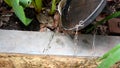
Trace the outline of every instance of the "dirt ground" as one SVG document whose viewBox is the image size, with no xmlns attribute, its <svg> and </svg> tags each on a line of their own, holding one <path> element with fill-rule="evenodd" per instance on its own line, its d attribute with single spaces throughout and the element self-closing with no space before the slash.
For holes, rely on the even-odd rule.
<svg viewBox="0 0 120 68">
<path fill-rule="evenodd" d="M 0 68 L 97 68 L 98 64 L 100 64 L 100 61 L 98 61 L 98 57 L 80 57 L 68 56 L 70 57 L 66 56 L 60 56 L 44 55 L 38 55 L 22 54 L 11 54 L 1 53 L 0 56 Z M 120 68 L 119 64 L 120 66 L 120 63 L 118 62 L 111 67 L 112 68 Z"/>
<path fill-rule="evenodd" d="M 16 54 L 0 54 L 0 68 L 96 68 L 97 64 L 98 66 L 97 58 L 92 58 L 92 59 L 88 57 L 76 57 L 60 56 L 48 56 L 32 55 Z"/>
</svg>

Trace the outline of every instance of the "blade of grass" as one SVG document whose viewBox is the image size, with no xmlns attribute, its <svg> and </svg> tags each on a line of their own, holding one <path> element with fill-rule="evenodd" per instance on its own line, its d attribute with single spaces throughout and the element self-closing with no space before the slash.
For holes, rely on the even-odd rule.
<svg viewBox="0 0 120 68">
<path fill-rule="evenodd" d="M 104 53 L 103 57 L 100 58 L 100 60 L 106 59 L 108 57 L 113 53 L 117 51 L 116 50 L 120 49 L 120 44 L 118 45 L 113 48 L 111 49 L 113 50 L 111 50 L 105 54 Z"/>
<path fill-rule="evenodd" d="M 94 29 L 99 25 L 104 23 L 104 22 L 116 17 L 120 16 L 120 11 L 113 13 L 105 18 L 98 22 L 92 27 L 85 32 L 88 33 Z"/>
<path fill-rule="evenodd" d="M 56 9 L 56 0 L 52 0 L 52 6 L 50 12 L 51 15 L 53 15 Z"/>
<path fill-rule="evenodd" d="M 7 3 L 10 7 L 12 7 L 11 2 L 11 0 L 4 0 L 6 4 Z"/>
<path fill-rule="evenodd" d="M 33 0 L 32 3 L 35 8 L 35 10 L 39 13 L 42 9 L 42 0 Z"/>
<path fill-rule="evenodd" d="M 112 52 L 111 51 L 106 54 L 108 54 L 110 55 L 106 55 L 108 56 L 103 60 L 101 64 L 97 66 L 99 67 L 96 68 L 109 68 L 118 61 L 120 60 L 120 48 L 118 46 L 114 48 Z M 120 45 L 119 44 L 119 46 L 120 46 Z M 110 52 L 111 52 L 112 53 L 110 53 Z"/>
</svg>

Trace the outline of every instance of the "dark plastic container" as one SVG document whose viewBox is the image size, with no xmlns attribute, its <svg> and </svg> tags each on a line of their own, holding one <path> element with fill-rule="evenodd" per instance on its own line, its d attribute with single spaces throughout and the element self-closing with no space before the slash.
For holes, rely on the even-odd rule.
<svg viewBox="0 0 120 68">
<path fill-rule="evenodd" d="M 62 10 L 62 14 L 61 18 L 62 20 L 62 24 L 63 28 L 67 29 L 68 30 L 74 30 L 78 27 L 79 27 L 79 31 L 80 30 L 84 28 L 91 23 L 92 23 L 92 22 L 99 14 L 103 9 L 104 8 L 106 4 L 106 0 L 67 0 L 65 5 Z"/>
</svg>

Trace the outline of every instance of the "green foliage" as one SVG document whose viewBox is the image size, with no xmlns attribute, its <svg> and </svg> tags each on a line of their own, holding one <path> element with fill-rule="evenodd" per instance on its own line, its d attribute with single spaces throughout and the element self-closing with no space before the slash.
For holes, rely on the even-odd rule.
<svg viewBox="0 0 120 68">
<path fill-rule="evenodd" d="M 105 18 L 98 22 L 92 27 L 86 31 L 87 33 L 91 31 L 99 25 L 104 23 L 104 22 L 116 17 L 120 16 L 120 11 L 113 13 Z"/>
<path fill-rule="evenodd" d="M 21 4 L 25 9 L 25 7 L 29 7 L 30 3 L 31 5 L 32 0 L 20 0 L 19 4 L 20 2 L 20 6 Z"/>
<path fill-rule="evenodd" d="M 18 18 L 22 21 L 25 26 L 29 25 L 32 20 L 26 17 L 24 11 L 24 7 L 28 7 L 26 6 L 30 5 L 31 0 L 24 0 L 26 1 L 22 0 L 5 0 L 6 3 L 13 8 L 14 11 Z M 21 2 L 22 5 L 20 5 Z"/>
<path fill-rule="evenodd" d="M 51 16 L 52 15 L 55 13 L 56 7 L 56 5 L 62 0 L 52 0 L 52 4 L 50 12 Z"/>
<path fill-rule="evenodd" d="M 39 13 L 42 9 L 42 0 L 33 0 L 33 2 L 32 3 L 35 8 L 35 10 Z"/>
<path fill-rule="evenodd" d="M 4 0 L 11 8 L 12 4 L 11 6 L 11 0 Z"/>
<path fill-rule="evenodd" d="M 104 56 L 99 59 L 103 61 L 102 62 L 97 68 L 109 68 L 118 61 L 120 61 L 120 44 L 116 46 L 111 50 L 104 55 L 102 55 Z"/>
<path fill-rule="evenodd" d="M 52 6 L 50 12 L 51 15 L 55 12 L 56 8 L 56 0 L 52 0 Z"/>
<path fill-rule="evenodd" d="M 30 24 L 32 20 L 26 17 L 25 14 L 24 10 L 25 8 L 30 6 L 31 3 L 34 7 L 37 13 L 38 11 L 38 13 L 41 12 L 42 8 L 42 4 L 43 6 L 42 1 L 44 0 L 4 0 L 9 6 L 13 8 L 14 11 L 17 16 L 22 22 L 25 26 L 29 25 Z M 54 13 L 56 9 L 56 4 L 60 1 L 58 0 L 52 0 L 52 6 L 50 12 L 51 15 L 54 14 Z"/>
</svg>

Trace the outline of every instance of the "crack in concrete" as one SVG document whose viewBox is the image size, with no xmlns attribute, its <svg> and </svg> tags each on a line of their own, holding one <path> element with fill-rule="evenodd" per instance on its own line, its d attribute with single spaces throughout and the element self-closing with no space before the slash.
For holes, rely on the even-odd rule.
<svg viewBox="0 0 120 68">
<path fill-rule="evenodd" d="M 44 48 L 43 53 L 47 52 L 51 47 L 50 45 L 55 35 L 55 33 L 53 33 L 50 38 L 48 43 L 47 48 Z"/>
</svg>

